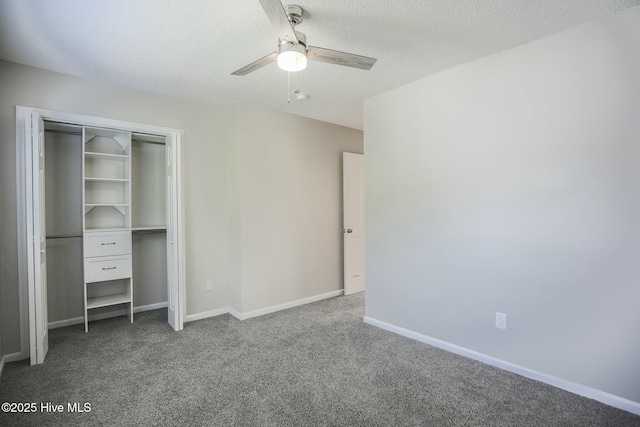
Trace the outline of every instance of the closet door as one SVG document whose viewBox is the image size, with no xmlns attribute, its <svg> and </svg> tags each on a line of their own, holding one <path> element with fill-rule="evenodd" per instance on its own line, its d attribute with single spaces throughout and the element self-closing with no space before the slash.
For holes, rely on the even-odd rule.
<svg viewBox="0 0 640 427">
<path fill-rule="evenodd" d="M 29 284 L 29 296 L 31 341 L 30 364 L 39 364 L 43 363 L 48 350 L 48 321 L 47 296 L 46 239 L 45 194 L 45 171 L 44 122 L 38 113 L 32 113 L 30 122 L 32 139 L 31 144 L 32 164 L 31 183 L 33 206 L 33 217 L 27 220 L 32 222 L 32 228 L 33 232 L 32 239 L 33 248 L 29 262 L 33 272 L 33 282 Z"/>
<path fill-rule="evenodd" d="M 179 136 L 175 134 L 166 138 L 166 157 L 167 161 L 166 165 L 167 189 L 166 193 L 167 231 L 167 270 L 168 292 L 168 322 L 174 330 L 178 331 L 183 329 L 183 324 L 179 315 L 180 311 L 181 297 L 178 286 L 180 274 L 179 267 L 180 263 L 179 256 L 179 245 L 178 212 L 179 200 L 177 200 L 178 190 L 178 183 L 176 179 L 178 175 L 177 168 L 179 164 L 178 154 Z"/>
</svg>

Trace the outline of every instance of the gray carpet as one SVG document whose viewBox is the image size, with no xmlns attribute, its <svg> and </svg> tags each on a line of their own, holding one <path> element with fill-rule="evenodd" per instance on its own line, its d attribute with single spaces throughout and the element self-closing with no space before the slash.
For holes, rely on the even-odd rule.
<svg viewBox="0 0 640 427">
<path fill-rule="evenodd" d="M 164 425 L 171 426 L 593 426 L 640 426 L 640 417 L 394 334 L 363 323 L 364 295 L 339 297 L 241 322 L 227 315 L 186 324 L 185 331 L 173 333 L 166 323 L 166 311 L 160 310 L 136 315 L 134 324 L 129 324 L 124 317 L 93 322 L 87 335 L 80 325 L 50 331 L 50 351 L 44 366 L 30 367 L 24 362 L 8 363 L 0 380 L 0 402 L 50 402 L 67 406 L 68 402 L 91 403 L 91 411 L 87 413 L 0 414 L 0 426 L 90 426 L 97 425 L 130 426 Z"/>
</svg>

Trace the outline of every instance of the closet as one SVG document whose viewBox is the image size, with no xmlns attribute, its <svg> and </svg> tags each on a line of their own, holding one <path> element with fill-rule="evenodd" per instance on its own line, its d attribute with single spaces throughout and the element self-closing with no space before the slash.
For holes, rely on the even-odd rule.
<svg viewBox="0 0 640 427">
<path fill-rule="evenodd" d="M 167 237 L 167 150 L 165 136 L 115 129 L 55 122 L 44 120 L 44 145 L 46 244 L 47 323 L 49 327 L 64 326 L 84 322 L 85 331 L 89 331 L 90 320 L 126 315 L 132 323 L 136 312 L 168 306 L 168 291 L 167 246 L 171 244 Z"/>
<path fill-rule="evenodd" d="M 18 215 L 17 223 L 21 356 L 30 358 L 31 365 L 43 363 L 48 352 L 48 332 L 50 328 L 84 323 L 84 329 L 88 330 L 92 320 L 125 315 L 133 322 L 137 312 L 167 307 L 167 323 L 175 332 L 183 329 L 185 313 L 185 254 L 181 164 L 183 130 L 23 106 L 16 106 Z"/>
</svg>

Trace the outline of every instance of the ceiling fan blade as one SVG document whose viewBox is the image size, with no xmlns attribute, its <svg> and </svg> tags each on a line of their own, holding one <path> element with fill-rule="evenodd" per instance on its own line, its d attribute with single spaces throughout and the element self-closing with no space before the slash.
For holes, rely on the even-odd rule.
<svg viewBox="0 0 640 427">
<path fill-rule="evenodd" d="M 281 41 L 285 40 L 296 44 L 299 42 L 295 32 L 280 0 L 259 0 L 264 10 Z"/>
<path fill-rule="evenodd" d="M 236 71 L 232 73 L 232 75 L 243 76 L 252 72 L 272 62 L 276 61 L 278 55 L 277 52 L 273 52 Z"/>
<path fill-rule="evenodd" d="M 366 70 L 370 70 L 377 60 L 377 59 L 349 53 L 322 48 L 311 46 L 308 49 L 308 59 L 324 62 Z"/>
</svg>

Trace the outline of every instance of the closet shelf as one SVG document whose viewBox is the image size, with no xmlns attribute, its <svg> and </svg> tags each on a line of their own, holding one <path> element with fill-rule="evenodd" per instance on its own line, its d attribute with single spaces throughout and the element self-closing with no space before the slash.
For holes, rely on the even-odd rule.
<svg viewBox="0 0 640 427">
<path fill-rule="evenodd" d="M 137 231 L 166 231 L 166 226 L 162 225 L 163 226 L 158 225 L 160 226 L 136 226 L 132 227 L 132 231 L 136 232 Z"/>
<path fill-rule="evenodd" d="M 85 228 L 85 232 L 104 231 L 127 231 L 131 229 L 127 227 L 105 227 L 101 226 L 99 227 L 87 227 Z"/>
<path fill-rule="evenodd" d="M 127 208 L 129 207 L 129 204 L 113 203 L 108 203 L 106 204 L 85 204 L 84 207 L 85 215 L 92 211 L 95 208 L 112 208 L 118 211 L 121 215 L 126 216 L 127 212 Z"/>
<path fill-rule="evenodd" d="M 124 293 L 123 294 L 119 294 L 104 296 L 89 298 L 87 298 L 87 303 L 86 308 L 91 309 L 108 306 L 126 303 L 131 303 L 131 295 Z"/>
</svg>

